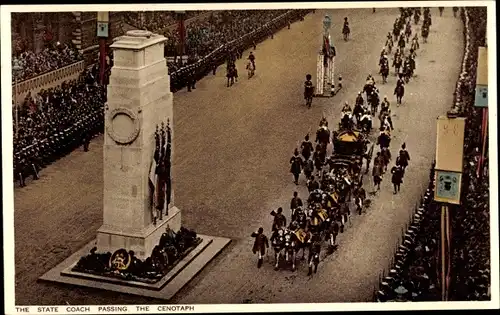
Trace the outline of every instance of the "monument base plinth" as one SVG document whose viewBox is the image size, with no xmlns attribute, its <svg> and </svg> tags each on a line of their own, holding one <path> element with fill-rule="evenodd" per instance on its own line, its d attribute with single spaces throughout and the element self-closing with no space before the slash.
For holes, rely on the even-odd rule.
<svg viewBox="0 0 500 315">
<path fill-rule="evenodd" d="M 129 281 L 79 272 L 72 271 L 72 269 L 82 256 L 87 255 L 91 248 L 95 246 L 96 240 L 92 241 L 58 265 L 43 275 L 39 280 L 64 284 L 86 287 L 155 298 L 165 300 L 169 300 L 200 272 L 211 261 L 232 241 L 230 239 L 203 235 L 198 235 L 203 241 L 180 261 L 164 277 L 154 284 L 148 284 L 135 281 Z"/>
<path fill-rule="evenodd" d="M 151 224 L 142 230 L 138 231 L 127 232 L 115 229 L 104 225 L 99 228 L 97 235 L 97 252 L 113 252 L 121 248 L 134 251 L 136 257 L 140 259 L 144 259 L 150 256 L 154 247 L 158 244 L 161 236 L 165 231 L 167 226 L 175 232 L 179 231 L 181 226 L 181 211 L 175 206 L 169 209 L 168 216 L 164 216 L 162 220 L 157 220 L 156 225 Z"/>
</svg>

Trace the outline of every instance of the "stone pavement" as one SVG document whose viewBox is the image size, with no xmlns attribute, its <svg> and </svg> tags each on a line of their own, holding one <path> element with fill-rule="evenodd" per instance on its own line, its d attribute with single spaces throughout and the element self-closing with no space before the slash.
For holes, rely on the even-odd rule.
<svg viewBox="0 0 500 315">
<path fill-rule="evenodd" d="M 434 8 L 432 30 L 427 44 L 422 44 L 417 59 L 417 77 L 408 84 L 403 105 L 397 109 L 392 94 L 396 77 L 390 76 L 388 84 L 380 87 L 382 96 L 387 93 L 393 105 L 395 132 L 391 147 L 394 156 L 402 143 L 406 141 L 411 158 L 401 193 L 393 196 L 389 175 L 384 178 L 382 192 L 375 197 L 367 214 L 353 216 L 353 223 L 339 239 L 340 245 L 336 253 L 322 261 L 317 274 L 311 278 L 306 276 L 307 270 L 302 263 L 294 274 L 289 270 L 273 271 L 272 257 L 259 271 L 256 267 L 256 258 L 251 252 L 253 238 L 248 236 L 261 225 L 268 234 L 272 220 L 270 211 L 280 206 L 287 210 L 294 190 L 305 200 L 307 194 L 303 177 L 298 187 L 293 184 L 288 162 L 293 150 L 308 131 L 314 131 L 323 113 L 327 114 L 331 127 L 337 124 L 342 104 L 346 101 L 353 102 L 368 73 L 372 73 L 378 81 L 378 57 L 386 35 L 398 13 L 396 9 L 380 9 L 373 15 L 370 9 L 349 9 L 345 10 L 328 10 L 332 18 L 332 38 L 338 52 L 336 76 L 342 73 L 344 89 L 332 99 L 314 99 L 312 109 L 304 106 L 302 85 L 306 73 L 316 74 L 316 56 L 321 44 L 322 19 L 326 11 L 319 10 L 258 46 L 255 52 L 257 69 L 255 77 L 247 81 L 243 60 L 239 60 L 240 80 L 232 88 L 225 87 L 225 71 L 221 66 L 215 76 L 210 75 L 197 84 L 197 89 L 189 93 L 184 90 L 174 94 L 175 122 L 175 203 L 183 211 L 183 224 L 201 233 L 233 238 L 234 242 L 173 299 L 173 303 L 268 303 L 291 302 L 342 302 L 369 301 L 380 272 L 388 266 L 397 242 L 414 206 L 428 181 L 428 170 L 434 155 L 436 117 L 445 113 L 451 104 L 462 57 L 463 43 L 460 19 L 453 19 L 451 9 L 446 9 L 442 18 Z M 154 300 L 107 292 L 37 283 L 35 279 L 93 238 L 102 221 L 102 137 L 92 142 L 90 152 L 77 151 L 41 172 L 41 180 L 15 191 L 16 265 L 16 304 L 152 304 Z M 351 24 L 352 40 L 345 42 L 341 39 L 341 25 L 344 16 L 348 16 Z M 371 192 L 371 177 L 364 181 Z"/>
</svg>

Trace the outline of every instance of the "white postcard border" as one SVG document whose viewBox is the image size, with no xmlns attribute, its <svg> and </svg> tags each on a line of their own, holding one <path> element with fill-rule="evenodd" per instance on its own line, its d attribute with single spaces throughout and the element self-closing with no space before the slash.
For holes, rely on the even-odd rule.
<svg viewBox="0 0 500 315">
<path fill-rule="evenodd" d="M 496 5 L 494 1 L 413 1 L 409 2 L 389 1 L 374 2 L 262 3 L 173 4 L 134 4 L 112 5 L 44 5 L 2 6 L 0 14 L 0 26 L 2 42 L 1 51 L 2 115 L 3 119 L 2 130 L 2 152 L 4 157 L 2 161 L 3 177 L 3 206 L 4 266 L 4 302 L 6 314 L 26 313 L 15 309 L 14 301 L 15 287 L 13 186 L 12 163 L 12 108 L 11 44 L 10 12 L 99 11 L 177 10 L 218 10 L 241 9 L 295 9 L 318 8 L 324 9 L 347 8 L 380 8 L 408 6 L 412 7 L 487 6 L 488 10 L 487 26 L 489 57 L 489 135 L 490 177 L 490 192 L 493 192 L 498 191 L 498 176 L 497 163 L 498 159 L 497 134 L 496 46 Z M 138 312 L 137 305 L 126 305 L 127 312 L 98 311 L 100 306 L 90 305 L 80 306 L 90 308 L 91 312 L 73 312 L 66 308 L 75 306 L 58 306 L 58 312 L 41 312 L 38 308 L 43 306 L 16 306 L 29 308 L 30 314 L 65 314 L 132 313 L 177 313 L 190 312 L 195 313 L 230 312 L 323 311 L 399 310 L 425 310 L 440 309 L 444 310 L 465 309 L 498 309 L 500 293 L 499 288 L 499 279 L 498 194 L 490 193 L 491 295 L 492 300 L 485 302 L 435 302 L 403 303 L 359 303 L 261 304 L 257 306 L 249 304 L 220 304 L 206 305 L 202 304 L 190 305 L 184 310 L 158 309 L 159 305 L 142 305 Z M 149 307 L 149 311 L 145 311 L 145 307 Z M 113 305 L 118 308 L 123 306 Z"/>
</svg>

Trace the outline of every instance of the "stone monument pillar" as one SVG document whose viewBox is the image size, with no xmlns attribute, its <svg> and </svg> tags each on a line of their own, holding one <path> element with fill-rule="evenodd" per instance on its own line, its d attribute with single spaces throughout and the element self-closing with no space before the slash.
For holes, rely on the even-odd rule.
<svg viewBox="0 0 500 315">
<path fill-rule="evenodd" d="M 153 200 L 154 191 L 151 180 L 155 148 L 155 129 L 169 123 L 173 139 L 173 94 L 170 90 L 170 80 L 164 54 L 165 37 L 147 31 L 133 30 L 120 37 L 116 38 L 111 46 L 114 54 L 114 62 L 108 87 L 108 107 L 105 114 L 104 157 L 104 190 L 103 223 L 97 234 L 97 247 L 99 252 L 114 251 L 121 248 L 134 251 L 137 257 L 142 259 L 150 256 L 153 248 L 158 242 L 167 225 L 174 231 L 180 230 L 181 218 L 180 210 L 173 206 L 173 201 L 168 207 L 168 214 L 154 224 L 153 219 Z M 174 151 L 172 142 L 171 151 L 173 156 Z"/>
</svg>

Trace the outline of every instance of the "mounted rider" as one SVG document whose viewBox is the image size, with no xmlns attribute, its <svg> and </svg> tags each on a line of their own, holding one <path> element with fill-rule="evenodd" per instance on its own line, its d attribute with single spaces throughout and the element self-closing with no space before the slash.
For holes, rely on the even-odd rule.
<svg viewBox="0 0 500 315">
<path fill-rule="evenodd" d="M 352 109 L 347 101 L 346 101 L 342 109 L 342 114 L 344 115 L 348 114 L 351 115 L 352 113 Z"/>
<path fill-rule="evenodd" d="M 390 101 L 389 103 L 387 95 L 384 95 L 384 98 L 381 104 L 381 112 L 387 111 L 390 110 Z"/>
<path fill-rule="evenodd" d="M 399 88 L 400 86 L 404 86 L 405 84 L 404 80 L 400 78 L 398 78 L 398 80 L 396 84 L 396 88 Z"/>
<path fill-rule="evenodd" d="M 366 79 L 366 84 L 374 85 L 375 83 L 375 81 L 372 75 L 370 74 L 369 74 Z"/>
<path fill-rule="evenodd" d="M 255 61 L 255 57 L 253 53 L 254 52 L 250 52 L 248 59 L 249 60 L 250 60 L 253 66 L 254 70 L 256 70 Z"/>
<path fill-rule="evenodd" d="M 364 105 L 364 100 L 362 94 L 361 90 L 360 93 L 359 91 L 355 101 L 355 106 L 358 105 Z"/>
<path fill-rule="evenodd" d="M 356 105 L 354 107 L 353 114 L 356 118 L 357 123 L 358 122 L 360 121 L 360 117 L 364 114 L 365 110 L 363 106 L 363 102 L 360 103 L 356 102 Z"/>
<path fill-rule="evenodd" d="M 419 47 L 419 42 L 418 33 L 415 33 L 415 34 L 412 40 L 411 48 L 415 50 L 419 49 L 420 45 Z"/>
<path fill-rule="evenodd" d="M 382 49 L 382 50 L 379 60 L 379 64 L 377 65 L 382 66 L 383 66 L 383 65 L 388 59 L 388 58 L 386 54 L 385 49 Z"/>
<path fill-rule="evenodd" d="M 361 117 L 359 121 L 362 127 L 366 126 L 366 130 L 364 130 L 368 132 L 371 130 L 372 126 L 372 119 L 371 112 L 368 108 Z"/>
<path fill-rule="evenodd" d="M 280 206 L 275 213 L 274 209 L 271 213 L 272 217 L 273 215 L 274 217 L 272 228 L 272 231 L 275 231 L 280 229 L 284 229 L 286 226 L 286 218 L 282 212 L 283 212 L 283 210 Z"/>
</svg>

